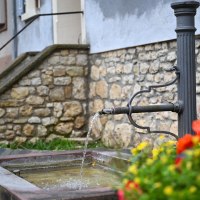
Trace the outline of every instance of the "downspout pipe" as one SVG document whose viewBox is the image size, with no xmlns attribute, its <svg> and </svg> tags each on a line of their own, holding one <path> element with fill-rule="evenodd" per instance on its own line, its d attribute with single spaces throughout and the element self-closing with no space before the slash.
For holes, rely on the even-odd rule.
<svg viewBox="0 0 200 200">
<path fill-rule="evenodd" d="M 187 1 L 183 2 L 179 2 L 170 4 L 173 10 L 174 8 L 174 13 L 176 17 L 177 23 L 176 31 L 177 35 L 177 66 L 180 72 L 180 76 L 178 82 L 178 99 L 183 105 L 183 111 L 178 114 L 178 132 L 180 138 L 185 134 L 188 133 L 194 134 L 192 127 L 192 121 L 197 118 L 196 109 L 196 69 L 195 62 L 196 64 L 195 55 L 195 32 L 196 30 L 195 25 L 195 21 L 194 17 L 196 14 L 196 10 L 199 6 L 199 2 L 195 1 Z"/>
</svg>

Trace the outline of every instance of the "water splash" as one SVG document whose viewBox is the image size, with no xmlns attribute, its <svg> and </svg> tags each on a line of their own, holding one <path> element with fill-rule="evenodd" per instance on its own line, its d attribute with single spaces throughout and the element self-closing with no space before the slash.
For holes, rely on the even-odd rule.
<svg viewBox="0 0 200 200">
<path fill-rule="evenodd" d="M 62 189 L 66 188 L 70 190 L 79 190 L 80 186 L 83 189 L 85 189 L 89 187 L 89 185 L 91 185 L 88 178 L 87 179 L 83 179 L 81 180 L 80 178 L 76 177 L 72 177 L 71 179 L 71 176 L 68 180 L 64 181 L 63 181 L 62 177 L 61 179 L 58 179 L 58 181 L 52 185 L 51 185 L 47 183 L 46 184 L 44 183 L 40 183 L 42 184 L 42 188 L 46 190 L 51 191 L 53 189 Z"/>
<path fill-rule="evenodd" d="M 89 141 L 89 137 L 91 133 L 93 126 L 94 125 L 96 120 L 99 118 L 100 114 L 98 113 L 96 113 L 93 117 L 90 123 L 89 129 L 87 134 L 84 147 L 82 160 L 80 172 L 80 179 L 82 183 L 83 175 L 83 168 L 86 154 L 87 150 L 88 143 Z M 82 188 L 82 184 L 80 184 L 79 190 L 83 189 Z"/>
</svg>

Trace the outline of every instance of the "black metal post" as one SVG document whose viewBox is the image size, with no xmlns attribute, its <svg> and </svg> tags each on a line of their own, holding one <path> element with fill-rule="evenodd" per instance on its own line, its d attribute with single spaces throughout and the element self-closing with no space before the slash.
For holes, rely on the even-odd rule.
<svg viewBox="0 0 200 200">
<path fill-rule="evenodd" d="M 196 14 L 196 10 L 199 6 L 199 2 L 193 1 L 188 1 L 184 2 L 180 2 L 171 4 L 171 6 L 174 10 L 175 15 L 177 19 L 177 25 L 176 29 L 177 37 L 177 66 L 180 72 L 180 77 L 178 83 L 178 99 L 183 105 L 183 111 L 178 114 L 178 136 L 181 137 L 187 133 L 193 133 L 191 125 L 192 125 L 192 121 L 196 119 L 196 82 L 195 49 L 195 39 L 194 34 L 196 30 L 194 21 L 194 17 Z"/>
</svg>

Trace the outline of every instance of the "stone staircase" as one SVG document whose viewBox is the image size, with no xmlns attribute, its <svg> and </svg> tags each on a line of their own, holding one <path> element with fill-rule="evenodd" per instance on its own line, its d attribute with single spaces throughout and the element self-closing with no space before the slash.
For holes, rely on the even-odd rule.
<svg viewBox="0 0 200 200">
<path fill-rule="evenodd" d="M 85 134 L 88 122 L 88 91 L 89 85 L 88 81 L 89 69 L 89 59 L 88 61 L 89 45 L 68 45 L 60 44 L 49 46 L 40 52 L 31 52 L 25 53 L 17 58 L 7 69 L 0 74 L 0 143 L 21 142 L 28 140 L 32 142 L 42 139 L 50 140 L 56 137 L 66 138 L 81 137 Z"/>
<path fill-rule="evenodd" d="M 85 48 L 87 46 L 85 45 L 67 45 L 59 44 L 57 45 L 52 45 L 47 47 L 43 50 L 40 52 L 27 52 L 23 54 L 16 58 L 12 64 L 5 70 L 0 74 L 0 95 L 6 91 L 11 86 L 21 78 L 37 66 L 46 58 L 52 53 L 56 50 L 63 49 L 68 49 L 66 48 L 72 49 L 81 48 L 81 47 Z"/>
</svg>

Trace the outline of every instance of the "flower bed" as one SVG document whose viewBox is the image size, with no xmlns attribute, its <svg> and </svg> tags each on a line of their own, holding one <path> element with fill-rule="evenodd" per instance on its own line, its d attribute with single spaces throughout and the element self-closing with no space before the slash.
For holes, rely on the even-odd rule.
<svg viewBox="0 0 200 200">
<path fill-rule="evenodd" d="M 173 141 L 166 142 L 158 148 L 152 150 L 150 144 L 146 142 L 143 142 L 136 147 L 132 149 L 132 155 L 131 164 L 127 171 L 124 175 L 121 188 L 118 191 L 118 200 L 163 200 L 167 199 L 174 200 L 180 199 L 181 200 L 200 200 L 200 120 L 193 121 L 192 127 L 195 133 L 195 135 L 186 134 L 185 136 L 179 139 L 177 143 Z"/>
</svg>

